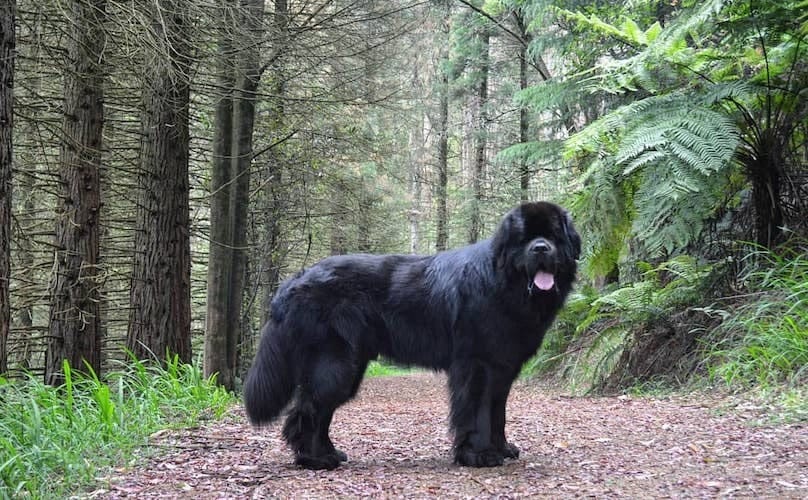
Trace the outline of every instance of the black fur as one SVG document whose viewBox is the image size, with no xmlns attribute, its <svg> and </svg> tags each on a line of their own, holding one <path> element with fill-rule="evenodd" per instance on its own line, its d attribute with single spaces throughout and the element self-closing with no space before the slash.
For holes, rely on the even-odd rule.
<svg viewBox="0 0 808 500">
<path fill-rule="evenodd" d="M 525 203 L 507 213 L 492 239 L 430 256 L 400 255 L 351 255 L 329 257 L 286 281 L 279 289 L 271 305 L 272 320 L 265 326 L 259 350 L 245 384 L 245 404 L 250 419 L 255 425 L 272 422 L 295 396 L 282 433 L 296 456 L 296 463 L 310 469 L 334 469 L 347 457 L 330 442 L 329 429 L 334 410 L 356 395 L 368 362 L 380 355 L 404 364 L 448 371 L 455 462 L 470 466 L 497 466 L 506 458 L 517 458 L 520 450 L 506 441 L 504 430 L 506 401 L 512 384 L 524 362 L 534 354 L 572 287 L 582 243 L 566 211 L 548 202 Z M 553 274 L 555 284 L 548 291 L 537 288 L 532 278 L 539 270 Z"/>
</svg>

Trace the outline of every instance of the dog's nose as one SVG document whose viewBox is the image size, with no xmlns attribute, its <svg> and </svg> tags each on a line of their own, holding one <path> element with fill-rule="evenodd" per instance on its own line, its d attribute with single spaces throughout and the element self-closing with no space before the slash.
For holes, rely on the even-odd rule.
<svg viewBox="0 0 808 500">
<path fill-rule="evenodd" d="M 541 238 L 533 242 L 532 246 L 530 248 L 531 253 L 543 254 L 550 254 L 553 250 L 553 246 L 545 239 Z"/>
</svg>

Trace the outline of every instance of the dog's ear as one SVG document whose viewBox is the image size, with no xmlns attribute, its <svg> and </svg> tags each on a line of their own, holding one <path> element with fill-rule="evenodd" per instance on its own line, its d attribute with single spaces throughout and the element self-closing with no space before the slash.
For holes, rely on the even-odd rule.
<svg viewBox="0 0 808 500">
<path fill-rule="evenodd" d="M 563 230 L 570 243 L 573 253 L 573 257 L 576 261 L 580 258 L 582 247 L 581 248 L 582 243 L 581 239 L 574 226 L 572 218 L 569 212 L 565 210 L 562 222 Z"/>
<path fill-rule="evenodd" d="M 495 263 L 498 268 L 503 268 L 507 265 L 508 255 L 508 250 L 512 245 L 512 239 L 519 236 L 523 230 L 521 219 L 517 217 L 515 211 L 518 209 L 513 209 L 505 215 L 492 239 L 492 249 Z"/>
</svg>

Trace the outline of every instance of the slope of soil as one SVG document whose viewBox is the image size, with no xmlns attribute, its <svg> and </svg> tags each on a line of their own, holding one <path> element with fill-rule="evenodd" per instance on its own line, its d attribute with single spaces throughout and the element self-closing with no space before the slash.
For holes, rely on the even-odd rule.
<svg viewBox="0 0 808 500">
<path fill-rule="evenodd" d="M 735 497 L 740 498 L 808 498 L 808 430 L 804 424 L 754 427 L 743 413 L 716 416 L 714 401 L 672 398 L 570 398 L 546 393 L 534 385 L 520 384 L 514 388 L 508 407 L 507 435 L 522 451 L 521 458 L 492 469 L 468 469 L 451 464 L 447 398 L 443 376 L 423 373 L 366 380 L 358 398 L 336 412 L 331 435 L 337 446 L 349 455 L 349 461 L 337 470 L 313 472 L 296 468 L 280 437 L 279 423 L 263 429 L 251 429 L 239 407 L 227 420 L 196 429 L 160 432 L 151 439 L 160 452 L 131 468 L 112 471 L 89 496 L 96 498 L 232 498 L 431 497 L 450 498 L 499 497 L 570 498 L 574 497 L 689 498 Z"/>
</svg>

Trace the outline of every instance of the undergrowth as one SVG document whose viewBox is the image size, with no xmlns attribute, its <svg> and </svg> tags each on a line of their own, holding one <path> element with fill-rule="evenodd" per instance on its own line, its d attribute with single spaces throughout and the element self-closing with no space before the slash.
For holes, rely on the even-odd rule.
<svg viewBox="0 0 808 500">
<path fill-rule="evenodd" d="M 706 265 L 689 256 L 682 255 L 655 266 L 645 263 L 639 263 L 643 279 L 624 286 L 615 286 L 599 291 L 592 287 L 583 287 L 571 295 L 553 327 L 548 333 L 542 347 L 535 357 L 524 366 L 523 375 L 531 376 L 555 372 L 573 392 L 588 391 L 608 376 L 636 330 L 645 328 L 657 318 L 664 317 L 694 301 L 701 296 L 704 280 L 712 271 L 712 266 Z"/>
<path fill-rule="evenodd" d="M 695 338 L 691 355 L 700 369 L 687 372 L 684 379 L 674 378 L 683 384 L 722 383 L 728 388 L 742 390 L 754 387 L 772 393 L 782 394 L 796 414 L 805 414 L 804 392 L 791 390 L 803 386 L 808 380 L 808 255 L 796 245 L 795 250 L 774 252 L 756 251 L 751 253 L 744 264 L 749 271 L 741 277 L 744 292 L 717 301 L 708 291 L 714 267 L 698 263 L 690 257 L 681 256 L 655 267 L 646 266 L 639 281 L 615 288 L 598 291 L 591 287 L 582 287 L 570 297 L 536 357 L 526 364 L 523 375 L 552 375 L 575 393 L 587 392 L 624 367 L 621 363 L 648 362 L 650 354 L 641 347 L 658 347 L 657 355 L 665 355 L 665 342 L 647 342 L 652 335 L 679 335 L 682 339 Z M 705 327 L 682 323 L 686 311 L 711 319 Z M 632 382 L 622 390 L 635 390 L 639 387 L 659 387 L 657 379 L 637 379 Z"/>
<path fill-rule="evenodd" d="M 729 386 L 749 387 L 753 385 L 764 387 L 781 384 L 799 386 L 808 381 L 808 256 L 803 252 L 793 252 L 782 254 L 760 251 L 752 253 L 748 258 L 755 261 L 755 266 L 743 277 L 749 291 L 740 303 L 731 302 L 722 306 L 714 305 L 703 309 L 708 313 L 718 315 L 724 319 L 720 327 L 704 340 L 710 379 L 722 381 Z"/>
<path fill-rule="evenodd" d="M 19 381 L 10 381 L 0 378 L 0 498 L 56 498 L 65 497 L 92 483 L 98 471 L 110 465 L 131 462 L 135 457 L 135 451 L 147 443 L 148 436 L 160 429 L 195 425 L 201 420 L 220 417 L 235 400 L 234 396 L 216 385 L 214 378 L 204 378 L 199 367 L 180 363 L 176 355 L 163 366 L 132 359 L 128 365 L 100 380 L 94 373 L 80 374 L 64 363 L 65 383 L 59 387 L 45 385 L 32 377 Z"/>
</svg>

